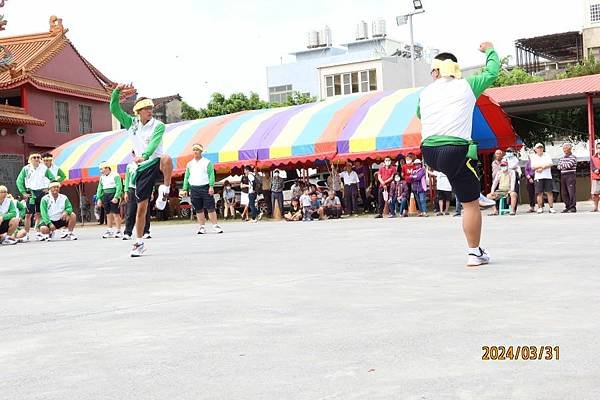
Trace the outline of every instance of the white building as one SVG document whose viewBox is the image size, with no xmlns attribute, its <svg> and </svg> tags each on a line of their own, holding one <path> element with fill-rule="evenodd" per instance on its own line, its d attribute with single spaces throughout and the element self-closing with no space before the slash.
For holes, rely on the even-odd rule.
<svg viewBox="0 0 600 400">
<path fill-rule="evenodd" d="M 308 33 L 307 49 L 292 53 L 295 57 L 295 62 L 271 66 L 267 67 L 267 82 L 270 102 L 285 102 L 290 94 L 295 91 L 308 94 L 321 99 L 328 97 L 375 90 L 397 89 L 411 87 L 410 47 L 404 43 L 387 37 L 385 31 L 385 21 L 379 20 L 373 22 L 373 36 L 369 39 L 366 21 L 357 24 L 356 40 L 337 47 L 332 45 L 331 32 L 327 27 L 321 32 L 312 31 Z M 421 46 L 416 45 L 415 70 L 416 86 L 423 86 L 431 82 L 429 53 L 425 54 Z"/>
</svg>

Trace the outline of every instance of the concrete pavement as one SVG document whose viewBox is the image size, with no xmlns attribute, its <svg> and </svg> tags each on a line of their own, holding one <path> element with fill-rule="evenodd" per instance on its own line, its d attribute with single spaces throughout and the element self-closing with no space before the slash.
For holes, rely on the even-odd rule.
<svg viewBox="0 0 600 400">
<path fill-rule="evenodd" d="M 77 242 L 32 243 L 0 248 L 0 399 L 518 399 L 596 399 L 600 397 L 600 364 L 596 351 L 600 343 L 600 309 L 599 214 L 584 213 L 485 217 L 484 240 L 494 263 L 475 269 L 464 268 L 465 248 L 459 218 L 443 217 L 374 220 L 369 218 L 303 223 L 224 224 L 225 234 L 198 236 L 192 224 L 154 225 L 146 256 L 135 260 L 127 256 L 131 242 L 99 239 L 102 231 L 93 227 L 79 230 Z M 560 346 L 560 361 L 482 361 L 482 346 Z"/>
</svg>

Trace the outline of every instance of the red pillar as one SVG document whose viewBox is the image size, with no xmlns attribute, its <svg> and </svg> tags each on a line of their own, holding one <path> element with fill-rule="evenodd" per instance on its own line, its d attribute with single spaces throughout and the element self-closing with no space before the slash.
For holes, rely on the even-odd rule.
<svg viewBox="0 0 600 400">
<path fill-rule="evenodd" d="M 590 162 L 590 170 L 592 166 L 591 160 L 594 154 L 595 148 L 595 136 L 594 115 L 593 94 L 587 94 L 588 116 L 588 128 L 589 140 Z M 590 181 L 592 179 L 590 173 Z"/>
</svg>

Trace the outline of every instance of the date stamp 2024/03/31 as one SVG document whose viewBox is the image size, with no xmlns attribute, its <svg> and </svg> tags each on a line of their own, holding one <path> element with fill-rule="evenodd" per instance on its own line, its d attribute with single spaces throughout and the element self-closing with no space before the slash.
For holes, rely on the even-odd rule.
<svg viewBox="0 0 600 400">
<path fill-rule="evenodd" d="M 487 361 L 491 360 L 495 361 L 512 360 L 554 360 L 558 361 L 560 358 L 559 346 L 514 346 L 482 346 L 482 360 Z"/>
</svg>

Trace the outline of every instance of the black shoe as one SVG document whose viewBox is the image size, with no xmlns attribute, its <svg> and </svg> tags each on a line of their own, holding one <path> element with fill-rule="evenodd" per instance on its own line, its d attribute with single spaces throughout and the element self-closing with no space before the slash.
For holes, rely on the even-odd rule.
<svg viewBox="0 0 600 400">
<path fill-rule="evenodd" d="M 572 208 L 568 211 L 571 213 L 576 213 L 577 211 L 575 207 Z"/>
<path fill-rule="evenodd" d="M 379 214 L 374 217 L 375 219 L 382 218 L 384 217 L 380 214 Z"/>
<path fill-rule="evenodd" d="M 565 209 L 560 212 L 562 213 L 566 213 L 570 212 L 570 209 Z"/>
</svg>

